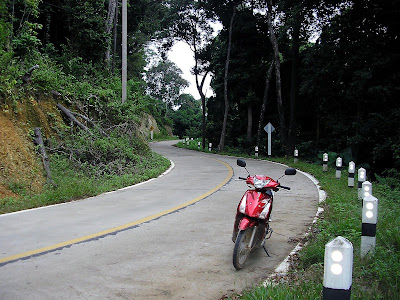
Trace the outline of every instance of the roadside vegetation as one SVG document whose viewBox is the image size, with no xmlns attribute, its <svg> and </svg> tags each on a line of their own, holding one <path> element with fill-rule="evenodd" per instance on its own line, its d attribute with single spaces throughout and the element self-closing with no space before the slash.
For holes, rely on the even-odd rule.
<svg viewBox="0 0 400 300">
<path fill-rule="evenodd" d="M 233 296 L 228 299 L 243 299 L 247 300 L 270 299 L 280 300 L 287 299 L 322 299 L 325 244 L 338 236 L 346 237 L 353 245 L 353 281 L 351 291 L 352 299 L 397 299 L 400 292 L 399 280 L 400 276 L 400 178 L 393 171 L 391 177 L 378 177 L 373 182 L 373 195 L 379 199 L 378 212 L 378 217 L 375 252 L 362 258 L 360 256 L 361 224 L 361 215 L 362 203 L 358 200 L 357 175 L 355 179 L 356 185 L 353 189 L 348 187 L 348 172 L 344 167 L 340 179 L 335 179 L 335 166 L 331 163 L 328 172 L 323 172 L 321 161 L 317 158 L 313 161 L 300 160 L 295 164 L 292 158 L 264 158 L 263 159 L 279 162 L 311 174 L 318 180 L 321 187 L 327 194 L 326 200 L 320 204 L 324 211 L 303 241 L 305 245 L 292 261 L 292 267 L 286 276 L 277 276 L 267 287 L 258 286 L 253 289 L 245 291 L 240 295 Z M 225 152 L 225 154 L 233 156 L 255 158 L 253 154 L 249 155 L 238 151 Z M 197 150 L 197 141 L 191 141 L 189 149 Z M 180 147 L 189 148 L 181 143 Z"/>
</svg>

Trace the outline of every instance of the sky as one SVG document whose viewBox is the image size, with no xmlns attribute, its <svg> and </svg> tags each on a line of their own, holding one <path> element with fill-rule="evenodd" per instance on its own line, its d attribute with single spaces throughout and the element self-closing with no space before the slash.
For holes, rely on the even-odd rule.
<svg viewBox="0 0 400 300">
<path fill-rule="evenodd" d="M 178 66 L 183 72 L 182 77 L 188 81 L 190 85 L 184 91 L 184 92 L 192 95 L 195 99 L 200 99 L 200 95 L 197 89 L 195 80 L 195 76 L 191 74 L 190 70 L 194 67 L 194 54 L 190 47 L 184 42 L 180 41 L 176 42 L 168 54 L 168 58 Z M 204 84 L 203 91 L 207 97 L 211 97 L 214 93 L 210 85 L 211 76 L 208 75 Z M 213 36 L 216 36 L 222 28 L 222 23 L 216 22 L 211 24 L 214 30 Z"/>
<path fill-rule="evenodd" d="M 190 48 L 185 42 L 179 41 L 174 45 L 168 54 L 168 58 L 178 66 L 183 72 L 182 77 L 189 82 L 190 86 L 184 90 L 184 92 L 192 95 L 196 99 L 201 99 L 197 89 L 195 79 L 195 75 L 191 74 L 190 70 L 194 67 L 194 53 Z M 204 87 L 204 91 L 207 98 L 213 95 L 213 91 L 210 87 L 210 81 L 211 77 L 208 75 L 205 82 Z"/>
</svg>

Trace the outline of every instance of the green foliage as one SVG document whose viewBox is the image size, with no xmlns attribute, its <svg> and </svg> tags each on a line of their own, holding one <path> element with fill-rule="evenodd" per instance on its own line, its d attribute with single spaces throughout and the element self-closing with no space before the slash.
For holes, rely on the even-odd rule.
<svg viewBox="0 0 400 300">
<path fill-rule="evenodd" d="M 188 136 L 195 138 L 201 137 L 202 112 L 200 102 L 194 99 L 191 95 L 187 94 L 181 94 L 178 100 L 181 107 L 171 113 L 171 117 L 173 121 L 173 133 L 179 137 Z"/>
<path fill-rule="evenodd" d="M 59 203 L 96 195 L 138 183 L 156 177 L 167 169 L 170 164 L 169 160 L 155 153 L 151 152 L 149 148 L 140 138 L 123 134 L 121 129 L 117 129 L 108 137 L 93 136 L 81 132 L 73 139 L 65 141 L 61 149 L 55 153 L 49 155 L 53 179 L 57 186 L 47 186 L 42 193 L 34 194 L 26 193 L 25 187 L 17 182 L 9 184 L 11 189 L 20 195 L 20 199 L 10 198 L 0 199 L 0 213 L 4 213 Z"/>
</svg>

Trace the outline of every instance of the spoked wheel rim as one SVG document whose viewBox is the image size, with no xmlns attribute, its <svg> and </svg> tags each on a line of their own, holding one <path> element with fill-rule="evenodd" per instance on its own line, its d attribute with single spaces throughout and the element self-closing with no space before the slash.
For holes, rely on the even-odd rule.
<svg viewBox="0 0 400 300">
<path fill-rule="evenodd" d="M 247 229 L 239 232 L 239 233 L 236 240 L 233 255 L 233 264 L 236 269 L 240 269 L 244 266 L 249 254 L 251 250 L 250 243 L 252 232 L 253 231 L 249 228 Z"/>
</svg>

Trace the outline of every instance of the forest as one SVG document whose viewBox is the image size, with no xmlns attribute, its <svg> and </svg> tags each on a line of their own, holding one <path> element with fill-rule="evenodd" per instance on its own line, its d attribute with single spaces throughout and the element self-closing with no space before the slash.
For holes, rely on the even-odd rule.
<svg viewBox="0 0 400 300">
<path fill-rule="evenodd" d="M 294 149 L 298 149 L 301 157 L 311 161 L 319 161 L 323 152 L 343 157 L 345 164 L 352 160 L 368 169 L 371 174 L 396 176 L 400 167 L 399 38 L 398 34 L 400 9 L 399 1 L 281 0 L 146 0 L 128 1 L 127 35 L 128 41 L 128 98 L 125 104 L 121 102 L 121 0 L 53 0 L 5 0 L 0 3 L 0 99 L 3 113 L 18 112 L 18 104 L 28 97 L 39 98 L 44 95 L 51 96 L 70 109 L 78 111 L 100 127 L 116 134 L 132 134 L 140 115 L 144 112 L 154 116 L 161 130 L 161 135 L 168 135 L 170 127 L 174 135 L 202 138 L 203 143 L 212 142 L 220 152 L 235 148 L 250 152 L 259 145 L 261 155 L 266 155 L 267 136 L 263 129 L 269 121 L 276 127 L 273 137 L 273 156 L 292 156 Z M 181 93 L 188 83 L 182 76 L 181 70 L 167 58 L 168 51 L 176 41 L 184 41 L 191 47 L 195 63 L 192 71 L 201 99 L 194 99 L 192 95 Z M 46 138 L 65 136 L 69 128 L 58 127 L 45 133 Z M 205 97 L 204 82 L 207 75 L 212 77 L 211 86 L 215 94 L 209 98 Z M 82 161 L 89 156 L 87 151 L 74 151 L 76 161 Z M 56 150 L 60 153 L 76 146 L 58 142 Z M 212 35 L 212 23 L 221 23 L 222 31 Z"/>
</svg>

